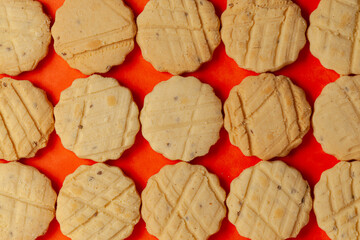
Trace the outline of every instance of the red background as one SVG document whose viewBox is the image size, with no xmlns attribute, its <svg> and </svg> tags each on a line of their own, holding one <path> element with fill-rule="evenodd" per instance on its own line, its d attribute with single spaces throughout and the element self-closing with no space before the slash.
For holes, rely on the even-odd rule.
<svg viewBox="0 0 360 240">
<path fill-rule="evenodd" d="M 130 89 L 138 106 L 142 109 L 144 96 L 151 91 L 156 84 L 170 78 L 170 74 L 157 72 L 152 65 L 144 60 L 138 45 L 127 57 L 124 63 L 120 66 L 114 67 L 103 76 L 116 78 L 122 85 Z M 210 150 L 209 154 L 195 159 L 190 163 L 204 165 L 209 171 L 218 175 L 222 186 L 228 194 L 231 181 L 241 173 L 244 169 L 256 164 L 260 160 L 254 157 L 245 157 L 237 147 L 231 145 L 226 131 L 222 129 L 220 135 L 220 139 Z M 58 101 L 61 91 L 69 87 L 74 79 L 85 76 L 78 71 L 70 68 L 66 62 L 59 56 L 55 52 L 51 45 L 47 56 L 34 71 L 20 74 L 16 79 L 29 80 L 39 87 L 47 91 L 49 100 L 55 105 Z M 65 177 L 81 165 L 94 163 L 93 161 L 76 158 L 75 154 L 63 148 L 59 138 L 54 131 L 46 148 L 39 151 L 35 158 L 21 160 L 22 163 L 34 166 L 49 177 L 52 181 L 54 189 L 58 192 Z M 139 132 L 133 147 L 128 150 L 118 160 L 106 162 L 107 164 L 119 166 L 130 177 L 135 181 L 139 193 L 143 190 L 149 177 L 156 173 L 167 164 L 172 164 L 176 162 L 168 160 L 161 155 L 153 151 L 148 143 Z M 311 56 L 308 42 L 296 62 L 274 73 L 276 74 L 288 76 L 299 86 L 305 90 L 308 100 L 312 106 L 315 100 L 325 85 L 336 80 L 340 76 L 333 71 L 325 69 L 316 58 Z M 255 75 L 255 73 L 239 68 L 234 61 L 227 56 L 222 43 L 214 53 L 213 60 L 205 64 L 195 73 L 187 74 L 199 78 L 202 82 L 210 84 L 214 88 L 217 95 L 224 102 L 228 96 L 230 89 L 241 82 L 247 75 Z M 310 185 L 312 189 L 319 179 L 322 172 L 336 164 L 337 160 L 333 157 L 324 153 L 310 130 L 299 147 L 295 149 L 286 157 L 280 159 L 299 170 Z M 317 225 L 315 217 L 312 210 L 309 224 L 304 227 L 296 239 L 302 240 L 319 239 L 323 240 L 330 239 Z M 220 239 L 245 239 L 238 234 L 235 228 L 228 220 L 224 219 L 221 230 L 210 238 L 211 240 Z M 51 222 L 48 232 L 38 239 L 64 240 L 69 238 L 62 235 L 58 223 L 55 219 Z M 317 7 L 319 0 L 296 0 L 295 2 L 301 7 L 303 16 L 308 21 L 310 13 Z M 63 4 L 64 0 L 40 0 L 44 6 L 44 11 L 54 20 L 56 10 Z M 147 233 L 144 221 L 140 220 L 129 239 L 156 239 Z M 143 9 L 148 0 L 125 0 L 137 16 Z M 226 7 L 226 0 L 211 0 L 219 17 Z"/>
</svg>

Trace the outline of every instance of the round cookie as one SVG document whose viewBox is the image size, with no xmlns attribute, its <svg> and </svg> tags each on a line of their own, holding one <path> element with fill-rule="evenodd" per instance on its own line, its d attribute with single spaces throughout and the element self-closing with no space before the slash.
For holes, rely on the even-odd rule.
<svg viewBox="0 0 360 240">
<path fill-rule="evenodd" d="M 26 71 L 30 71 L 36 68 L 37 64 L 48 54 L 48 46 L 51 42 L 50 25 L 50 21 L 47 15 L 43 12 L 41 2 L 30 0 L 0 0 L 0 74 L 6 74 L 14 76 Z"/>
<path fill-rule="evenodd" d="M 57 10 L 54 24 L 51 29 L 54 40 L 54 48 L 57 54 L 61 56 L 71 67 L 79 70 L 83 73 L 89 75 L 96 73 L 104 73 L 110 70 L 111 66 L 123 64 L 126 55 L 132 51 L 134 47 L 134 39 L 136 32 L 136 27 L 133 14 L 130 8 L 125 5 L 122 0 L 106 0 L 102 1 L 96 0 L 65 0 L 64 4 Z"/>
<path fill-rule="evenodd" d="M 10 78 L 2 78 L 0 81 L 0 159 L 4 159 L 8 161 L 14 161 L 23 158 L 29 158 L 34 157 L 37 151 L 46 146 L 50 135 L 54 128 L 53 108 L 52 104 L 48 101 L 45 91 L 33 86 L 30 81 L 14 80 Z"/>
<path fill-rule="evenodd" d="M 358 228 L 358 223 L 360 220 L 358 213 L 360 193 L 360 162 L 355 161 L 353 162 L 341 162 L 334 166 L 334 167 L 323 172 L 319 181 L 315 186 L 314 191 L 314 210 L 319 227 L 326 232 L 330 239 L 341 239 L 356 240 L 360 239 Z"/>
<path fill-rule="evenodd" d="M 360 76 L 349 77 L 345 76 L 339 78 L 337 81 L 329 84 L 324 88 L 320 95 L 316 100 L 314 106 L 314 112 L 312 120 L 314 131 L 314 135 L 317 140 L 322 146 L 324 152 L 333 155 L 340 160 L 351 160 L 353 159 L 360 160 Z"/>
<path fill-rule="evenodd" d="M 226 201 L 229 211 L 228 220 L 235 225 L 240 235 L 253 240 L 279 240 L 296 237 L 300 231 L 309 222 L 309 214 L 312 208 L 312 202 L 309 185 L 302 177 L 300 172 L 280 161 L 267 162 L 262 160 L 260 163 L 243 171 L 237 178 L 233 180 L 230 186 L 230 192 Z"/>
<path fill-rule="evenodd" d="M 105 78 L 98 75 L 93 75 L 87 78 L 76 79 L 68 89 L 66 89 L 61 93 L 59 103 L 54 107 L 55 121 L 55 128 L 57 133 L 60 137 L 62 143 L 65 148 L 74 152 L 78 157 L 83 158 L 91 159 L 98 162 L 103 162 L 110 159 L 118 159 L 126 149 L 130 148 L 134 143 L 136 135 L 140 127 L 138 116 L 139 112 L 136 104 L 133 100 L 130 90 L 124 87 L 120 86 L 117 80 L 112 78 Z"/>
<path fill-rule="evenodd" d="M 210 1 L 204 0 L 181 1 L 165 0 L 150 0 L 145 7 L 142 13 L 138 16 L 137 21 L 138 31 L 136 39 L 141 49 L 143 57 L 153 65 L 155 69 L 161 72 L 168 72 L 174 75 L 179 75 L 185 72 L 192 72 L 197 70 L 201 64 L 211 60 L 214 51 L 221 41 L 219 30 L 220 26 L 220 22 L 215 12 L 214 7 Z"/>
<path fill-rule="evenodd" d="M 276 76 L 272 74 L 262 74 L 258 76 L 249 76 L 231 90 L 228 98 L 225 102 L 224 107 L 225 116 L 224 121 L 224 126 L 229 134 L 230 142 L 239 148 L 245 156 L 256 156 L 263 160 L 268 160 L 277 156 L 280 157 L 286 156 L 292 149 L 297 147 L 302 141 L 303 136 L 307 133 L 310 127 L 310 122 L 311 108 L 302 89 L 294 85 L 289 78 L 282 76 Z"/>
<path fill-rule="evenodd" d="M 55 213 L 55 204 L 57 196 L 51 185 L 51 181 L 34 167 L 24 165 L 13 161 L 12 163 L 0 164 L 0 226 L 0 240 L 9 240 L 13 239 L 20 240 L 35 240 L 37 237 L 45 234 L 51 221 L 54 217 Z"/>
<path fill-rule="evenodd" d="M 304 46 L 306 42 L 306 38 L 305 33 L 307 25 L 305 20 L 301 17 L 301 9 L 294 3 L 290 0 L 235 0 L 229 0 L 227 7 L 221 17 L 222 25 L 221 36 L 224 43 L 227 55 L 235 60 L 239 67 L 254 71 L 258 73 L 278 70 L 296 60 L 300 51 Z"/>
<path fill-rule="evenodd" d="M 94 239 L 111 240 L 120 240 L 129 237 L 140 218 L 140 197 L 137 192 L 134 182 L 129 178 L 125 176 L 119 168 L 108 166 L 102 163 L 99 163 L 91 166 L 82 165 L 73 173 L 67 176 L 60 191 L 57 204 L 56 217 L 59 222 L 62 233 L 73 240 Z"/>
<path fill-rule="evenodd" d="M 161 153 L 167 158 L 173 160 L 179 159 L 185 161 L 190 161 L 196 157 L 207 154 L 211 146 L 215 144 L 219 138 L 219 132 L 223 124 L 223 119 L 221 110 L 222 106 L 220 99 L 218 99 L 210 85 L 201 83 L 198 79 L 191 77 L 183 78 L 185 77 L 175 76 L 168 80 L 161 82 L 155 86 L 152 92 L 145 96 L 143 109 L 141 110 L 140 119 L 142 126 L 142 133 L 144 137 L 155 151 Z"/>
<path fill-rule="evenodd" d="M 360 74 L 360 38 L 357 32 L 359 25 L 360 2 L 356 1 L 334 0 L 321 0 L 317 8 L 310 14 L 310 25 L 307 33 L 310 44 L 310 50 L 313 55 L 320 60 L 321 64 L 326 68 L 334 70 L 341 75 Z"/>
<path fill-rule="evenodd" d="M 148 182 L 141 195 L 142 201 L 142 207 L 141 212 L 147 228 L 148 232 L 156 237 L 160 240 L 171 239 L 183 239 L 206 240 L 211 235 L 219 231 L 222 221 L 226 214 L 226 208 L 224 203 L 226 195 L 225 191 L 221 187 L 217 176 L 208 172 L 205 167 L 198 165 L 192 165 L 188 163 L 181 162 L 175 165 L 168 165 L 164 167 L 156 174 L 149 178 Z"/>
</svg>

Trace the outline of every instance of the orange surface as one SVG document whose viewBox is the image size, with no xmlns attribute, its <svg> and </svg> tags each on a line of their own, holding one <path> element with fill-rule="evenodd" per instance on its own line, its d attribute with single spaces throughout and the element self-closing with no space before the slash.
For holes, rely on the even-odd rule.
<svg viewBox="0 0 360 240">
<path fill-rule="evenodd" d="M 127 57 L 124 64 L 113 68 L 104 76 L 116 78 L 123 85 L 130 89 L 138 106 L 142 109 L 144 96 L 151 91 L 156 84 L 171 77 L 170 74 L 157 72 L 151 65 L 143 59 L 138 45 Z M 237 147 L 231 145 L 226 131 L 222 128 L 220 140 L 210 150 L 209 154 L 195 159 L 191 163 L 204 165 L 210 171 L 218 175 L 224 189 L 229 192 L 230 182 L 246 168 L 256 164 L 260 160 L 254 157 L 245 157 Z M 64 60 L 56 54 L 51 45 L 48 55 L 34 71 L 21 74 L 14 78 L 29 80 L 39 87 L 47 91 L 49 99 L 54 105 L 58 102 L 61 91 L 70 86 L 73 80 L 85 76 L 78 71 L 70 68 Z M 23 160 L 21 162 L 36 167 L 50 178 L 56 191 L 58 192 L 65 177 L 81 165 L 95 163 L 91 161 L 77 158 L 74 154 L 63 147 L 59 138 L 54 131 L 46 148 L 39 151 L 35 158 Z M 120 159 L 106 163 L 118 166 L 129 176 L 134 179 L 139 193 L 143 190 L 149 177 L 156 173 L 167 164 L 172 164 L 176 162 L 168 160 L 161 155 L 153 151 L 147 141 L 138 133 L 134 146 L 125 152 Z M 338 74 L 321 66 L 320 62 L 309 52 L 308 43 L 301 52 L 298 60 L 294 63 L 275 73 L 275 74 L 288 76 L 299 86 L 305 90 L 309 102 L 313 106 L 314 101 L 326 84 L 334 81 L 338 78 Z M 244 77 L 256 74 L 239 68 L 234 61 L 225 54 L 224 46 L 222 43 L 216 50 L 212 61 L 203 65 L 197 72 L 186 75 L 192 75 L 213 86 L 217 95 L 224 102 L 228 96 L 230 89 L 241 82 Z M 303 143 L 286 157 L 280 159 L 299 170 L 312 188 L 319 179 L 322 172 L 333 166 L 338 162 L 335 158 L 324 153 L 320 145 L 316 142 L 311 129 L 304 139 Z M 300 233 L 296 239 L 303 240 L 322 240 L 329 239 L 323 231 L 318 227 L 313 212 L 311 212 L 310 222 Z M 234 226 L 225 219 L 219 232 L 211 237 L 210 240 L 221 239 L 245 239 L 238 234 Z M 64 240 L 69 238 L 62 235 L 57 221 L 53 220 L 46 235 L 38 239 Z M 303 16 L 308 21 L 310 13 L 317 7 L 319 0 L 294 0 L 302 9 Z M 44 5 L 44 11 L 54 20 L 56 10 L 62 5 L 64 0 L 40 0 Z M 147 233 L 144 222 L 140 220 L 129 239 L 156 239 Z M 143 10 L 147 0 L 124 0 L 132 8 L 136 16 Z M 226 0 L 211 0 L 215 7 L 219 17 L 226 7 Z"/>
</svg>

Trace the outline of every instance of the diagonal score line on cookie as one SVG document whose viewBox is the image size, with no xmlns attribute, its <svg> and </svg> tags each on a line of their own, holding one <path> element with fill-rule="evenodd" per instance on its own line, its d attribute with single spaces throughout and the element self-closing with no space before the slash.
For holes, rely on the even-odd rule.
<svg viewBox="0 0 360 240">
<path fill-rule="evenodd" d="M 18 98 L 23 106 L 28 115 L 32 121 L 38 132 L 41 136 L 42 137 L 45 135 L 41 132 L 40 128 L 37 123 L 34 119 L 34 118 L 31 114 L 29 110 L 27 105 L 25 103 L 22 96 L 20 95 L 18 91 L 14 86 L 15 85 L 11 84 L 10 85 L 12 88 L 15 94 Z"/>
<path fill-rule="evenodd" d="M 7 198 L 17 201 L 18 201 L 24 204 L 30 205 L 34 207 L 50 211 L 51 212 L 53 212 L 54 209 L 52 207 L 43 205 L 42 203 L 37 203 L 28 199 L 24 199 L 19 197 L 13 196 L 11 194 L 3 192 L 0 191 L 0 195 Z"/>
<path fill-rule="evenodd" d="M 114 13 L 120 17 L 129 25 L 130 25 L 130 23 L 128 19 L 122 15 L 121 11 L 118 11 L 118 8 L 110 3 L 109 4 L 109 0 L 103 0 L 102 3 L 106 5 L 110 11 L 114 12 Z"/>
<path fill-rule="evenodd" d="M 0 108 L 0 117 L 2 121 L 4 127 L 7 133 L 8 138 L 11 143 L 13 150 L 13 151 L 15 154 L 16 158 L 19 158 L 18 152 L 17 152 L 14 141 L 11 136 L 10 133 L 10 132 L 4 118 L 2 113 L 1 110 L 1 106 Z M 7 154 L 8 154 L 8 152 L 4 153 Z"/>
<path fill-rule="evenodd" d="M 13 48 L 15 54 L 15 58 L 17 63 L 17 66 L 15 66 L 19 69 L 17 70 L 21 70 L 20 67 L 19 58 L 15 48 L 14 42 L 12 37 L 10 37 L 10 41 Z M 6 21 L 8 25 L 8 28 L 11 29 L 10 19 L 8 13 L 7 6 L 3 3 L 2 2 L 3 9 L 4 7 L 5 17 Z"/>
<path fill-rule="evenodd" d="M 199 107 L 198 108 L 199 101 L 203 95 L 202 91 L 203 89 L 204 84 L 201 84 L 200 91 L 199 89 L 199 94 L 196 101 L 194 109 L 192 112 L 190 119 L 190 127 L 186 134 L 186 139 L 183 150 L 182 151 L 180 159 L 184 159 L 185 151 L 186 153 L 187 145 L 189 140 L 189 136 L 191 133 L 192 128 L 193 130 L 193 126 L 192 121 L 194 120 L 194 116 L 196 112 Z"/>
<path fill-rule="evenodd" d="M 114 87 L 105 88 L 107 89 L 102 89 L 98 91 L 92 92 L 79 96 L 67 98 L 62 99 L 62 104 L 73 104 L 75 100 L 82 100 L 93 97 L 98 94 L 103 93 L 110 90 L 115 89 L 120 87 L 118 86 L 112 86 Z"/>
<path fill-rule="evenodd" d="M 255 169 L 257 170 L 263 174 L 272 182 L 278 186 L 282 186 L 282 184 L 277 182 L 274 178 L 269 175 L 263 170 L 260 168 Z M 292 198 L 290 194 L 284 190 L 283 191 L 282 189 L 278 191 L 282 191 L 294 204 L 298 206 L 299 204 L 299 202 L 295 200 L 297 199 Z M 283 178 L 282 179 L 283 181 Z"/>
<path fill-rule="evenodd" d="M 70 48 L 73 46 L 78 44 L 79 43 L 83 43 L 87 41 L 97 40 L 101 38 L 117 35 L 123 33 L 124 29 L 130 26 L 128 25 L 115 29 L 105 32 L 96 34 L 92 36 L 78 39 L 68 42 L 59 44 L 56 46 L 60 49 Z M 122 37 L 121 39 L 116 42 L 121 41 L 125 41 L 131 38 L 127 37 Z"/>
<path fill-rule="evenodd" d="M 292 232 L 291 231 L 291 236 L 293 236 L 294 232 L 299 221 L 299 215 L 300 215 L 305 204 L 300 204 L 300 205 L 297 216 L 296 215 L 296 220 L 293 226 L 294 226 Z M 302 198 L 303 199 L 305 199 L 306 196 L 310 190 L 310 188 L 307 184 L 307 188 Z"/>
<path fill-rule="evenodd" d="M 249 133 L 249 129 L 246 123 L 247 117 L 244 108 L 244 104 L 240 93 L 238 92 L 236 92 L 236 94 L 238 98 L 240 104 L 240 108 L 244 117 L 243 122 L 244 120 L 243 128 L 244 126 L 246 137 L 247 135 L 249 150 L 249 154 L 252 155 L 253 149 L 251 135 Z"/>
<path fill-rule="evenodd" d="M 335 82 L 334 83 L 343 94 L 347 100 L 347 102 L 348 102 L 355 113 L 358 119 L 359 122 L 360 120 L 360 113 L 359 113 L 360 111 L 356 106 L 353 101 L 351 95 L 348 94 L 339 84 L 340 83 Z"/>
<path fill-rule="evenodd" d="M 171 211 L 170 217 L 167 221 L 165 225 L 162 229 L 161 233 L 159 237 L 161 240 L 161 238 L 165 232 L 166 232 L 169 225 L 176 216 L 178 213 L 181 218 L 184 222 L 184 216 L 181 215 L 181 212 L 179 212 L 179 208 L 185 205 L 185 194 L 192 186 L 191 182 L 196 178 L 196 172 L 192 172 L 190 176 L 184 185 L 182 192 L 180 195 L 180 198 L 177 199 L 176 204 L 173 208 L 172 213 Z M 198 193 L 203 183 L 205 177 L 206 176 L 202 175 L 203 177 L 198 189 L 197 189 L 196 193 L 194 193 L 191 200 L 190 201 L 192 204 L 192 201 Z M 188 231 L 192 234 L 190 230 L 185 223 L 185 225 Z M 185 208 L 188 209 L 192 207 L 186 205 Z M 162 193 L 165 195 L 165 192 Z"/>
</svg>

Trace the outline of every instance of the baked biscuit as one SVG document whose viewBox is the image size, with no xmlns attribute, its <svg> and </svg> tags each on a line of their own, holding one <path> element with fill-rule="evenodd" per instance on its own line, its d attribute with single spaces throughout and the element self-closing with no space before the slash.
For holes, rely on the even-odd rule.
<svg viewBox="0 0 360 240">
<path fill-rule="evenodd" d="M 229 134 L 230 142 L 239 148 L 245 156 L 256 156 L 263 160 L 267 160 L 277 156 L 280 157 L 286 156 L 292 149 L 297 147 L 302 141 L 303 136 L 307 133 L 310 127 L 310 122 L 311 108 L 302 89 L 294 85 L 289 78 L 282 76 L 276 76 L 272 74 L 262 74 L 258 76 L 249 76 L 231 90 L 229 96 L 224 105 L 224 110 L 225 114 L 224 125 Z"/>
<path fill-rule="evenodd" d="M 48 46 L 51 40 L 50 27 L 50 21 L 47 15 L 43 12 L 41 2 L 30 0 L 0 0 L 0 74 L 6 74 L 14 76 L 20 74 L 21 72 L 33 70 L 37 65 L 48 53 Z"/>
<path fill-rule="evenodd" d="M 8 78 L 2 78 L 0 81 L 0 159 L 4 159 L 8 161 L 14 161 L 23 158 L 29 158 L 34 157 L 37 151 L 46 146 L 50 135 L 54 128 L 53 108 L 52 104 L 48 101 L 45 91 L 33 86 L 31 82 L 15 80 Z"/>
<path fill-rule="evenodd" d="M 110 70 L 111 66 L 122 64 L 127 54 L 133 50 L 134 46 L 134 39 L 136 32 L 136 27 L 133 14 L 130 8 L 125 5 L 122 0 L 66 0 L 63 5 L 57 10 L 54 24 L 51 29 L 54 40 L 54 46 L 56 53 L 66 60 L 71 67 L 79 70 L 83 73 L 89 75 L 96 73 L 104 73 Z"/>
<path fill-rule="evenodd" d="M 54 217 L 55 213 L 55 204 L 57 196 L 51 185 L 51 181 L 44 175 L 39 172 L 36 168 L 15 162 L 12 163 L 0 164 L 0 240 L 35 240 L 37 237 L 45 234 L 51 221 Z"/>
<path fill-rule="evenodd" d="M 136 104 L 133 100 L 130 90 L 124 87 L 120 86 L 117 80 L 112 78 L 105 78 L 98 75 L 93 75 L 87 78 L 76 79 L 68 89 L 66 89 L 61 93 L 59 103 L 54 107 L 55 119 L 55 128 L 57 133 L 60 137 L 63 145 L 66 149 L 73 151 L 78 157 L 83 158 L 91 159 L 98 162 L 103 162 L 110 159 L 118 159 L 126 149 L 130 148 L 134 143 L 136 135 L 140 127 L 138 116 L 139 112 Z"/>
<path fill-rule="evenodd" d="M 170 0 L 150 0 L 145 7 L 143 11 L 137 18 L 138 33 L 136 38 L 142 52 L 143 57 L 153 65 L 155 69 L 161 72 L 168 72 L 174 75 L 179 75 L 185 72 L 192 72 L 197 70 L 202 63 L 211 60 L 214 51 L 221 41 L 219 30 L 220 26 L 220 22 L 215 12 L 215 10 L 211 2 L 206 0 L 188 0 L 184 1 Z"/>
<path fill-rule="evenodd" d="M 327 153 L 333 155 L 340 160 L 351 160 L 353 159 L 360 160 L 360 76 L 349 77 L 345 76 L 340 78 L 336 81 L 325 86 L 319 97 L 316 99 L 314 107 L 314 114 L 312 119 L 314 131 L 314 135 L 317 140 L 322 146 L 323 150 Z"/>
<path fill-rule="evenodd" d="M 147 228 L 148 232 L 156 237 L 160 240 L 171 239 L 183 239 L 204 240 L 209 238 L 209 236 L 215 233 L 220 229 L 221 223 L 226 214 L 226 208 L 224 203 L 226 195 L 224 190 L 220 186 L 217 176 L 208 172 L 205 167 L 198 165 L 193 165 L 182 162 L 175 165 L 169 165 L 162 168 L 159 173 L 152 176 L 148 181 L 147 185 L 141 195 L 142 201 L 142 207 L 141 212 Z"/>
<path fill-rule="evenodd" d="M 221 36 L 224 43 L 227 55 L 234 59 L 239 67 L 254 71 L 259 73 L 271 71 L 275 71 L 295 61 L 298 57 L 299 52 L 304 46 L 306 42 L 305 32 L 307 26 L 306 22 L 301 15 L 301 10 L 296 4 L 289 0 L 228 0 L 228 5 L 221 18 L 222 22 Z"/>
<path fill-rule="evenodd" d="M 263 161 L 256 165 L 245 170 L 238 177 L 232 181 L 230 188 L 230 192 L 226 201 L 229 211 L 229 221 L 235 225 L 240 235 L 253 240 L 279 240 L 296 237 L 300 231 L 309 222 L 309 216 L 312 206 L 311 191 L 308 184 L 297 170 L 280 161 L 269 162 Z"/>
<path fill-rule="evenodd" d="M 313 55 L 320 60 L 321 64 L 325 67 L 334 70 L 341 75 L 360 74 L 360 37 L 357 33 L 360 26 L 359 15 L 360 9 L 359 11 L 360 4 L 358 1 L 346 0 L 321 0 L 317 8 L 312 13 L 310 16 L 310 25 L 307 33 L 310 44 L 310 50 Z"/>
<path fill-rule="evenodd" d="M 196 157 L 207 154 L 211 146 L 216 143 L 219 138 L 219 132 L 223 124 L 223 119 L 221 110 L 222 106 L 221 102 L 214 93 L 210 85 L 201 83 L 198 79 L 191 77 L 185 78 L 176 76 L 166 81 L 162 82 L 155 86 L 152 92 L 145 96 L 144 103 L 140 116 L 142 127 L 142 133 L 144 137 L 155 151 L 161 153 L 167 158 L 173 160 L 179 159 L 185 161 L 190 161 Z"/>
<path fill-rule="evenodd" d="M 360 193 L 360 162 L 355 161 L 353 162 L 341 162 L 334 166 L 334 167 L 323 172 L 319 181 L 315 186 L 314 191 L 314 210 L 319 227 L 326 232 L 330 239 L 358 240 L 360 237 L 358 225 L 360 220 L 358 213 Z"/>
<path fill-rule="evenodd" d="M 130 178 L 126 177 L 120 169 L 116 167 L 111 167 L 101 163 L 90 166 L 82 165 L 73 173 L 67 176 L 60 191 L 57 204 L 56 217 L 59 222 L 62 233 L 73 240 L 95 239 L 108 240 L 112 239 L 117 240 L 124 239 L 131 235 L 134 227 L 140 218 L 140 197 L 137 192 L 134 183 Z"/>
</svg>

